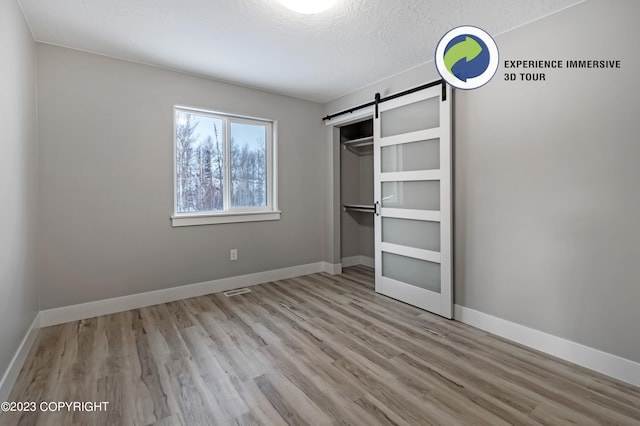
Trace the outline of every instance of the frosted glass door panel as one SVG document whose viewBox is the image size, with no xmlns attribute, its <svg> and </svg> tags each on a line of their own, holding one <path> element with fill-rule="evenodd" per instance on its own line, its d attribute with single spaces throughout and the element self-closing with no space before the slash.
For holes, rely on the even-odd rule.
<svg viewBox="0 0 640 426">
<path fill-rule="evenodd" d="M 382 207 L 395 208 L 425 210 L 440 210 L 440 181 L 393 181 L 391 182 L 382 182 L 381 188 L 382 192 Z"/>
<path fill-rule="evenodd" d="M 397 255 L 392 253 L 382 252 L 382 276 L 412 285 L 438 293 L 440 292 L 441 273 L 440 272 L 440 264 L 409 257 Z"/>
<path fill-rule="evenodd" d="M 440 123 L 439 110 L 440 112 L 440 100 L 437 98 L 432 98 L 409 104 L 386 111 L 381 112 L 381 136 L 384 137 L 394 136 L 400 134 L 439 127 Z"/>
<path fill-rule="evenodd" d="M 434 170 L 440 168 L 439 153 L 439 139 L 427 140 L 396 145 L 386 146 L 381 148 L 381 173 L 425 170 Z"/>
<path fill-rule="evenodd" d="M 438 252 L 440 251 L 440 223 L 415 220 L 391 218 L 392 217 L 382 217 L 382 242 L 390 243 L 410 247 Z"/>
<path fill-rule="evenodd" d="M 451 211 L 451 88 L 438 84 L 392 100 L 388 103 L 380 105 L 378 117 L 374 117 L 374 198 L 377 208 L 374 216 L 375 252 L 375 292 L 382 294 L 448 318 L 452 318 L 453 308 L 452 288 Z"/>
</svg>

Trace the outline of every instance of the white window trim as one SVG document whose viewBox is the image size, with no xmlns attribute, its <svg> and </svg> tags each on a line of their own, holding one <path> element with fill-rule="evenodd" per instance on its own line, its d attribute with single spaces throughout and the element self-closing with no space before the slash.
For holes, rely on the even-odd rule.
<svg viewBox="0 0 640 426">
<path fill-rule="evenodd" d="M 173 112 L 173 199 L 173 209 L 174 213 L 171 217 L 172 227 L 195 226 L 216 224 L 267 221 L 279 220 L 282 211 L 278 210 L 277 175 L 278 166 L 277 143 L 277 130 L 278 124 L 277 120 L 232 114 L 179 105 L 174 105 Z M 231 122 L 250 122 L 259 121 L 267 123 L 271 126 L 271 131 L 267 135 L 267 175 L 268 181 L 267 206 L 263 207 L 233 208 L 220 212 L 201 212 L 177 213 L 177 200 L 176 175 L 177 171 L 176 158 L 176 111 L 191 112 L 197 114 L 226 118 L 225 139 L 227 137 Z M 225 184 L 225 199 L 230 201 L 230 186 Z M 225 181 L 230 183 L 230 169 L 225 166 Z M 225 149 L 225 162 L 229 164 L 230 149 Z"/>
<path fill-rule="evenodd" d="M 175 215 L 171 217 L 173 227 L 192 226 L 231 223 L 250 222 L 265 221 L 280 220 L 281 211 L 273 211 L 271 212 L 262 212 L 250 213 L 246 212 L 240 213 L 239 212 L 231 213 L 227 212 L 214 214 L 195 214 Z"/>
</svg>

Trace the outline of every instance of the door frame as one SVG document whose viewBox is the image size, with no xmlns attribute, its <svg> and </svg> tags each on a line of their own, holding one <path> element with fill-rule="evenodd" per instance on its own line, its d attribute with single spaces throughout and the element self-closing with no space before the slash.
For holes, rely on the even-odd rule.
<svg viewBox="0 0 640 426">
<path fill-rule="evenodd" d="M 341 165 L 340 158 L 341 154 L 340 127 L 369 119 L 374 118 L 374 108 L 371 106 L 340 116 L 325 121 L 327 139 L 329 166 L 330 179 L 329 180 L 329 193 L 327 210 L 327 214 L 329 218 L 327 232 L 328 238 L 328 242 L 325 253 L 327 259 L 329 259 L 328 272 L 334 275 L 342 274 L 341 231 Z"/>
</svg>

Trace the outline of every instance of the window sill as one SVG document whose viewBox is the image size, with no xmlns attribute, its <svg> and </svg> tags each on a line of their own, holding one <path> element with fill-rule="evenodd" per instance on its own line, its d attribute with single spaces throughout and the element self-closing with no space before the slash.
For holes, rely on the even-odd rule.
<svg viewBox="0 0 640 426">
<path fill-rule="evenodd" d="M 179 215 L 175 215 L 171 217 L 172 227 L 195 226 L 216 224 L 233 223 L 280 220 L 281 211 L 270 211 L 268 212 L 244 212 L 240 213 L 236 212 L 227 213 L 209 214 Z"/>
</svg>

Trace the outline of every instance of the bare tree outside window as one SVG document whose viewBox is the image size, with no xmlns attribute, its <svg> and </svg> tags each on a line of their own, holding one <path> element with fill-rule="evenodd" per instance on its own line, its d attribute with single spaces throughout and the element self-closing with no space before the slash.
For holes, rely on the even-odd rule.
<svg viewBox="0 0 640 426">
<path fill-rule="evenodd" d="M 251 207 L 267 205 L 266 195 L 267 187 L 266 139 L 266 128 L 261 125 L 255 125 L 240 123 L 231 123 L 231 198 L 232 206 Z"/>
<path fill-rule="evenodd" d="M 270 207 L 269 196 L 269 147 L 271 123 L 267 122 L 176 109 L 175 120 L 175 166 L 176 214 L 194 213 L 265 210 Z"/>
</svg>

